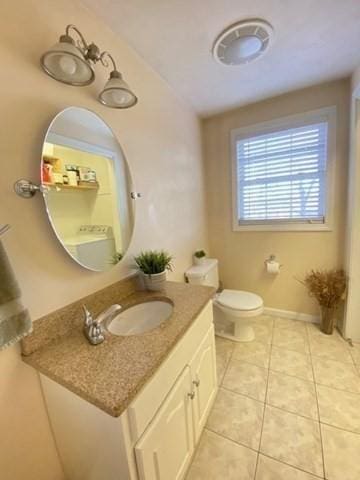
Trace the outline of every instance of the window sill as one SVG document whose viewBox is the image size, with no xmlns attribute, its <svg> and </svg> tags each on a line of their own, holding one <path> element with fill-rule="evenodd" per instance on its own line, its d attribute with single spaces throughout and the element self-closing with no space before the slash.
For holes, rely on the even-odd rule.
<svg viewBox="0 0 360 480">
<path fill-rule="evenodd" d="M 269 231 L 276 232 L 292 231 L 295 232 L 328 232 L 332 231 L 332 227 L 329 223 L 321 224 L 296 223 L 292 223 L 286 224 L 287 223 L 277 224 L 264 224 L 242 225 L 236 224 L 233 225 L 233 231 L 236 232 L 251 232 L 249 231 L 258 232 L 264 231 L 271 232 Z"/>
</svg>

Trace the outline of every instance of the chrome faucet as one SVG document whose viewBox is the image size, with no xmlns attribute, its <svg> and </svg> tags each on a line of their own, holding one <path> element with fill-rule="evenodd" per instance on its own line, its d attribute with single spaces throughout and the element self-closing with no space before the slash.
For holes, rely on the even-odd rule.
<svg viewBox="0 0 360 480">
<path fill-rule="evenodd" d="M 83 305 L 84 317 L 84 333 L 89 342 L 93 345 L 97 345 L 103 342 L 105 339 L 103 332 L 104 329 L 103 324 L 113 318 L 122 308 L 119 304 L 114 304 L 107 309 L 100 313 L 96 319 L 93 319 L 92 315 L 85 305 Z"/>
</svg>

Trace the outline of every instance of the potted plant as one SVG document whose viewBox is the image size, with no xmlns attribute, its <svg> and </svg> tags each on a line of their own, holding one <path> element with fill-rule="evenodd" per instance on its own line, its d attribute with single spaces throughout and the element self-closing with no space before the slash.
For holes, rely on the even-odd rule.
<svg viewBox="0 0 360 480">
<path fill-rule="evenodd" d="M 344 300 L 347 280 L 345 272 L 341 269 L 333 269 L 331 270 L 313 270 L 307 274 L 303 282 L 302 282 L 307 288 L 310 295 L 316 299 L 320 306 L 321 318 L 320 329 L 326 334 L 332 334 L 335 324 L 335 316 L 336 310 L 343 298 Z"/>
<path fill-rule="evenodd" d="M 204 263 L 206 258 L 206 252 L 203 250 L 199 250 L 194 253 L 194 264 L 196 265 L 200 265 Z"/>
<path fill-rule="evenodd" d="M 117 253 L 113 254 L 111 261 L 111 264 L 115 265 L 120 262 L 123 257 L 123 254 L 120 252 L 115 252 Z"/>
<path fill-rule="evenodd" d="M 141 272 L 146 289 L 154 291 L 161 290 L 164 288 L 164 284 L 166 280 L 166 270 L 172 270 L 172 266 L 171 262 L 173 257 L 163 250 L 159 251 L 152 250 L 154 251 L 146 251 L 142 252 L 137 256 L 133 258 Z"/>
</svg>

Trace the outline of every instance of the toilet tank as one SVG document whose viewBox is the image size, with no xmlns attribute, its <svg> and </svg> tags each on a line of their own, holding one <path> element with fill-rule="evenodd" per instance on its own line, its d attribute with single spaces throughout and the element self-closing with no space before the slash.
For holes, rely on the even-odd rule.
<svg viewBox="0 0 360 480">
<path fill-rule="evenodd" d="M 192 284 L 210 286 L 215 287 L 217 290 L 219 286 L 218 263 L 217 259 L 205 259 L 203 264 L 199 265 L 194 265 L 188 269 L 185 273 L 186 278 L 189 283 Z"/>
</svg>

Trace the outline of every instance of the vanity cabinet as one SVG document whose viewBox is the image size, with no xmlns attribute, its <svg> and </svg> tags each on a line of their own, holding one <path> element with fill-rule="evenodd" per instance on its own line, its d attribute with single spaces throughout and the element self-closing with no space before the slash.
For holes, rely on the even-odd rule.
<svg viewBox="0 0 360 480">
<path fill-rule="evenodd" d="M 191 461 L 195 448 L 205 424 L 217 392 L 216 364 L 214 334 L 212 311 L 212 302 L 208 302 L 184 335 L 178 342 L 153 376 L 119 417 L 113 417 L 76 395 L 57 383 L 41 375 L 42 384 L 49 415 L 67 480 L 179 480 L 183 479 Z"/>
<path fill-rule="evenodd" d="M 193 416 L 194 434 L 195 442 L 197 442 L 205 425 L 206 421 L 216 395 L 217 389 L 216 358 L 214 342 L 214 330 L 212 326 L 192 359 L 190 363 L 190 367 L 192 376 L 192 382 L 195 395 L 193 399 Z"/>
<path fill-rule="evenodd" d="M 216 365 L 214 343 L 214 331 L 212 325 L 196 352 L 175 383 L 159 411 L 135 447 L 139 476 L 141 480 L 157 480 L 182 479 L 189 465 L 194 448 L 200 436 L 216 394 Z"/>
<path fill-rule="evenodd" d="M 135 447 L 139 476 L 141 480 L 159 480 L 178 479 L 182 478 L 190 462 L 194 447 L 192 402 L 189 395 L 193 395 L 191 391 L 191 376 L 190 367 L 186 367 L 178 379 L 152 422 Z"/>
</svg>

